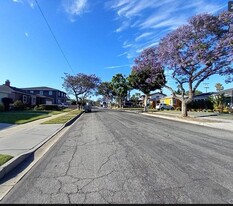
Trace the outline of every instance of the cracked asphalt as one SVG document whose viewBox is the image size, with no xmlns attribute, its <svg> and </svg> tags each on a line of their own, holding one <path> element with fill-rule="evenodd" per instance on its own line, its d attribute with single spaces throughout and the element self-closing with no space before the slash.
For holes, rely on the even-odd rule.
<svg viewBox="0 0 233 206">
<path fill-rule="evenodd" d="M 131 113 L 100 109 L 83 115 L 70 129 L 29 172 L 8 194 L 0 203 L 35 203 L 39 204 L 48 203 L 161 203 L 233 203 L 233 137 L 231 132 L 205 127 Z"/>
</svg>

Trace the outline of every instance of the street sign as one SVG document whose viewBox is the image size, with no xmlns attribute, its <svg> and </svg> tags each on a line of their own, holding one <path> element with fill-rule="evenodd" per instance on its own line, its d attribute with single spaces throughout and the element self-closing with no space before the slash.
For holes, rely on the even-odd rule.
<svg viewBox="0 0 233 206">
<path fill-rule="evenodd" d="M 233 12 L 233 1 L 229 1 L 228 4 L 228 10 L 229 12 Z"/>
</svg>

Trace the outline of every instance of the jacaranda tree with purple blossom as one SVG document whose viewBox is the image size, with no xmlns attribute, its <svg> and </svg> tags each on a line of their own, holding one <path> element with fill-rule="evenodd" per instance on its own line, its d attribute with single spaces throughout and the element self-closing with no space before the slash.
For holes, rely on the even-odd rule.
<svg viewBox="0 0 233 206">
<path fill-rule="evenodd" d="M 166 82 L 163 69 L 158 59 L 157 49 L 153 47 L 143 50 L 142 53 L 134 60 L 135 64 L 132 68 L 131 73 L 128 78 L 129 83 L 130 85 L 133 89 L 137 89 L 141 91 L 145 94 L 144 103 L 144 111 L 147 111 L 147 105 L 148 95 L 149 95 L 151 91 L 153 91 L 157 89 L 161 89 L 162 87 Z"/>
<path fill-rule="evenodd" d="M 172 92 L 174 97 L 182 101 L 182 116 L 187 117 L 187 105 L 192 101 L 194 94 L 201 82 L 213 75 L 219 75 L 226 76 L 226 82 L 231 82 L 233 79 L 233 69 L 232 65 L 233 55 L 233 13 L 227 12 L 223 12 L 217 16 L 206 14 L 196 15 L 189 20 L 188 24 L 180 27 L 163 38 L 160 43 L 158 48 L 160 59 L 163 64 L 164 68 L 169 70 L 182 92 L 182 95 L 179 99 L 171 87 L 167 86 Z M 185 98 L 185 88 L 188 88 L 188 96 Z"/>
</svg>

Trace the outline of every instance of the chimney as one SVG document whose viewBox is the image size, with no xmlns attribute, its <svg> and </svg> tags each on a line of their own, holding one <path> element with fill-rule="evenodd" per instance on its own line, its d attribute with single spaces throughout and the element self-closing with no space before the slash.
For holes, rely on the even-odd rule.
<svg viewBox="0 0 233 206">
<path fill-rule="evenodd" d="M 10 86 L 10 81 L 8 80 L 6 80 L 5 83 L 6 86 Z"/>
</svg>

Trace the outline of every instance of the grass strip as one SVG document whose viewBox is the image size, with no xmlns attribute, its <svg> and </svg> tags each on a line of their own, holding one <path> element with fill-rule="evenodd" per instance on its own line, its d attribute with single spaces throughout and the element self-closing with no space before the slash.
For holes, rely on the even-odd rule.
<svg viewBox="0 0 233 206">
<path fill-rule="evenodd" d="M 41 124 L 63 124 L 70 120 L 82 112 L 81 110 L 75 110 L 59 117 L 54 118 L 50 120 L 44 122 Z"/>
<path fill-rule="evenodd" d="M 12 158 L 14 157 L 10 155 L 0 154 L 0 166 L 1 166 Z"/>
<path fill-rule="evenodd" d="M 3 123 L 18 124 L 22 124 L 33 121 L 40 119 L 45 118 L 49 116 L 51 116 L 50 115 L 42 113 L 0 113 L 0 122 Z"/>
<path fill-rule="evenodd" d="M 3 123 L 18 124 L 22 124 L 30 122 L 44 118 L 54 115 L 61 114 L 61 113 L 73 111 L 73 109 L 63 109 L 65 110 L 57 111 L 36 111 L 32 110 L 22 111 L 14 111 L 4 112 L 0 112 L 0 122 Z"/>
</svg>

